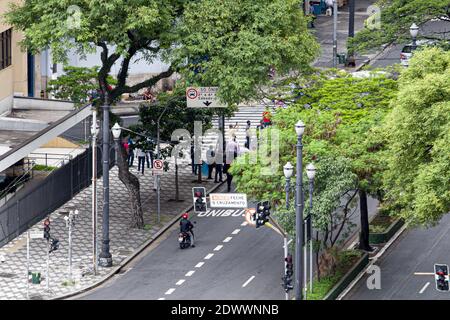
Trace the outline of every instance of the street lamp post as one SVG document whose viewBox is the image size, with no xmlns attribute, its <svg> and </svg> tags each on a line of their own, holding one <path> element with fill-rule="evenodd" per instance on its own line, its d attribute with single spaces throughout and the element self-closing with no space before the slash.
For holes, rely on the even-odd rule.
<svg viewBox="0 0 450 320">
<path fill-rule="evenodd" d="M 310 249 L 310 259 L 309 263 L 310 273 L 310 291 L 312 294 L 313 286 L 313 249 L 312 228 L 312 199 L 314 182 L 314 178 L 316 173 L 316 169 L 314 165 L 311 162 L 306 168 L 307 174 L 309 181 L 309 218 L 310 216 L 309 223 L 309 232 L 310 236 L 309 243 Z"/>
<path fill-rule="evenodd" d="M 413 44 L 412 45 L 414 49 L 417 47 L 417 36 L 419 31 L 419 27 L 414 23 L 413 23 L 410 28 L 410 33 L 412 37 L 413 40 Z"/>
<path fill-rule="evenodd" d="M 93 272 L 95 276 L 97 273 L 97 138 L 99 131 L 99 127 L 97 123 L 97 112 L 94 108 L 92 118 L 91 134 L 92 136 L 92 246 Z"/>
<path fill-rule="evenodd" d="M 110 248 L 109 229 L 109 166 L 110 142 L 109 119 L 109 111 L 110 107 L 106 102 L 103 107 L 103 144 L 102 151 L 103 173 L 103 216 L 102 231 L 103 235 L 101 252 L 99 256 L 99 265 L 103 267 L 112 267 L 112 256 L 110 252 Z"/>
<path fill-rule="evenodd" d="M 296 180 L 296 243 L 295 250 L 296 248 L 295 261 L 295 280 L 296 278 L 295 294 L 296 300 L 302 300 L 302 292 L 303 284 L 301 270 L 304 264 L 304 257 L 302 252 L 303 242 L 303 198 L 302 165 L 302 150 L 303 152 L 302 138 L 305 128 L 304 124 L 300 119 L 295 126 L 295 130 L 297 134 L 297 142 L 296 149 L 297 147 Z"/>
<path fill-rule="evenodd" d="M 283 169 L 286 180 L 286 184 L 285 188 L 286 194 L 286 209 L 289 209 L 290 205 L 289 201 L 290 199 L 289 193 L 290 191 L 290 180 L 292 176 L 293 172 L 293 167 L 291 163 L 289 162 L 287 162 Z"/>
</svg>

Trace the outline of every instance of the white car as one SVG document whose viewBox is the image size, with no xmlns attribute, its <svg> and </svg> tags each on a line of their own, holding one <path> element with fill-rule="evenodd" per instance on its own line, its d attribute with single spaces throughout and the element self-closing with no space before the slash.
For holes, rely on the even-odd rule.
<svg viewBox="0 0 450 320">
<path fill-rule="evenodd" d="M 413 51 L 417 49 L 426 45 L 431 45 L 436 43 L 430 40 L 418 40 L 417 43 L 416 48 L 414 48 L 413 44 L 409 44 L 404 46 L 400 54 L 400 60 L 402 65 L 406 67 L 408 67 L 409 63 L 409 59 L 413 56 Z"/>
</svg>

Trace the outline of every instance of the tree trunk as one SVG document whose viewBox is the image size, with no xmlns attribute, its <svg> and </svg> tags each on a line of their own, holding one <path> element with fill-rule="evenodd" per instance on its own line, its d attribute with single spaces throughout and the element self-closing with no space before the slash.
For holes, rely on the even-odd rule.
<svg viewBox="0 0 450 320">
<path fill-rule="evenodd" d="M 367 194 L 365 190 L 359 189 L 360 206 L 361 228 L 359 244 L 359 249 L 366 251 L 371 251 L 374 249 L 370 246 L 369 241 L 369 221 L 368 217 L 367 198 Z"/>
<path fill-rule="evenodd" d="M 144 229 L 144 223 L 143 212 L 141 204 L 140 191 L 140 184 L 138 178 L 131 173 L 130 174 L 128 164 L 126 160 L 127 156 L 126 151 L 123 145 L 119 142 L 116 146 L 117 154 L 117 164 L 119 171 L 119 178 L 126 187 L 128 191 L 130 197 L 131 213 L 131 219 L 130 228 Z"/>
</svg>

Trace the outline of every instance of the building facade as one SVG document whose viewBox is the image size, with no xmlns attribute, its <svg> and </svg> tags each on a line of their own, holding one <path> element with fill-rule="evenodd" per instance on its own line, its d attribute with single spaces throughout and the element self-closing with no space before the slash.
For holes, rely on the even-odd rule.
<svg viewBox="0 0 450 320">
<path fill-rule="evenodd" d="M 19 44 L 23 37 L 22 33 L 15 30 L 5 22 L 2 16 L 8 9 L 10 2 L 18 2 L 21 0 L 0 0 L 0 116 L 9 112 L 13 104 L 13 95 L 20 96 L 39 97 L 42 85 L 41 80 L 40 63 L 40 57 L 36 57 L 30 53 L 22 51 Z"/>
</svg>

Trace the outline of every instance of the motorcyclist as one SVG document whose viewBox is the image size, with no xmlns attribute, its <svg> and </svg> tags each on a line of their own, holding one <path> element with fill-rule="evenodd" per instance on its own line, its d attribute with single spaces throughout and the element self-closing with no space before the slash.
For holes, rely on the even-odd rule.
<svg viewBox="0 0 450 320">
<path fill-rule="evenodd" d="M 190 220 L 187 218 L 189 218 L 188 213 L 184 213 L 182 216 L 182 218 L 180 221 L 180 232 L 183 233 L 189 233 L 192 235 L 191 240 L 191 246 L 194 247 L 195 247 L 194 242 L 194 234 L 192 230 L 194 227 Z"/>
</svg>

